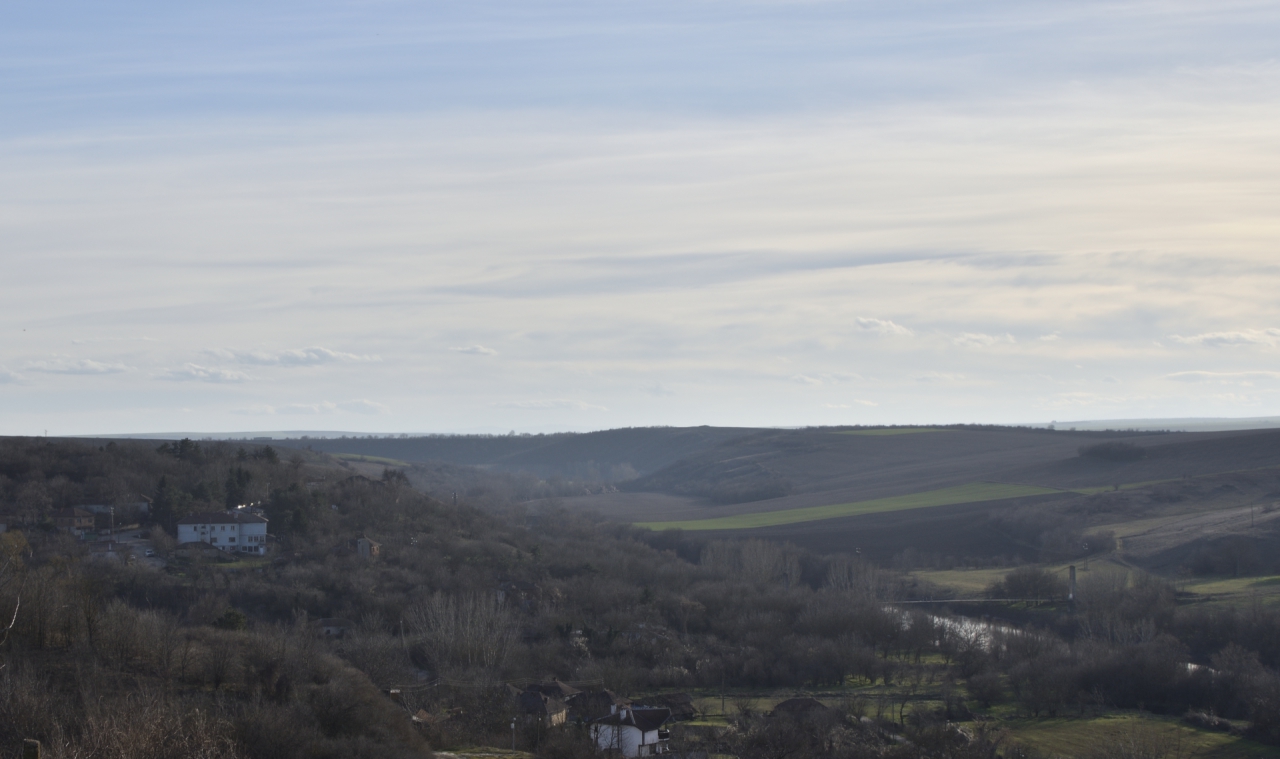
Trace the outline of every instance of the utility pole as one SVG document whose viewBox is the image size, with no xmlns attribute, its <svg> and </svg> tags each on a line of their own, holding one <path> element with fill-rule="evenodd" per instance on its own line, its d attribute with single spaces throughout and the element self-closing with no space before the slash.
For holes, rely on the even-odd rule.
<svg viewBox="0 0 1280 759">
<path fill-rule="evenodd" d="M 513 717 L 511 724 L 512 734 L 512 751 L 514 752 L 516 749 L 516 718 Z"/>
</svg>

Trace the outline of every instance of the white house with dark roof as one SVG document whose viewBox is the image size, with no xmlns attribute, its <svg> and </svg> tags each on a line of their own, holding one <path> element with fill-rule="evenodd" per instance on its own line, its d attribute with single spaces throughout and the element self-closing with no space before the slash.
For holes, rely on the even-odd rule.
<svg viewBox="0 0 1280 759">
<path fill-rule="evenodd" d="M 590 733 L 598 748 L 605 752 L 629 758 L 664 754 L 670 751 L 669 745 L 670 733 L 664 726 L 671 718 L 671 710 L 664 708 L 653 708 L 618 706 L 613 714 L 591 721 Z"/>
<path fill-rule="evenodd" d="M 264 555 L 267 549 L 267 519 L 244 511 L 230 511 L 193 514 L 178 521 L 178 544 L 202 542 L 228 552 Z"/>
</svg>

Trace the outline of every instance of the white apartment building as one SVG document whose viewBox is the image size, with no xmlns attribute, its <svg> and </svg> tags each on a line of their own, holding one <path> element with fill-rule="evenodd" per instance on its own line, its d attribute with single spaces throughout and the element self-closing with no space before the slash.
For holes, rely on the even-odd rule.
<svg viewBox="0 0 1280 759">
<path fill-rule="evenodd" d="M 267 549 L 267 519 L 246 512 L 231 511 L 194 514 L 178 521 L 178 544 L 198 542 L 206 543 L 225 551 L 261 555 L 265 554 Z"/>
</svg>

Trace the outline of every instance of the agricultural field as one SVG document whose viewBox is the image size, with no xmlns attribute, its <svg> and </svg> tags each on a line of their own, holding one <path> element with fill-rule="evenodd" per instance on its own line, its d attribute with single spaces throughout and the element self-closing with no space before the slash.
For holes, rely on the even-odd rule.
<svg viewBox="0 0 1280 759">
<path fill-rule="evenodd" d="M 391 458 L 349 453 L 332 453 L 333 457 L 342 461 L 378 464 L 393 467 L 406 467 L 411 466 L 409 462 Z"/>
<path fill-rule="evenodd" d="M 636 523 L 636 526 L 654 530 L 679 529 L 695 531 L 714 530 L 742 530 L 888 512 L 1047 495 L 1056 495 L 1062 491 L 1034 486 L 987 482 L 980 482 L 925 492 L 857 502 L 766 512 L 751 513 L 699 520 Z"/>
</svg>

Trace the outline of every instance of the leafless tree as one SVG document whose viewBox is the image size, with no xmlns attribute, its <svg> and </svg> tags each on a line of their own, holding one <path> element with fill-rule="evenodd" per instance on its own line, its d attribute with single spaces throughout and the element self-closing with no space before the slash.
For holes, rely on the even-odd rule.
<svg viewBox="0 0 1280 759">
<path fill-rule="evenodd" d="M 477 594 L 454 596 L 437 593 L 407 609 L 406 621 L 426 650 L 434 665 L 444 674 L 463 672 L 487 679 L 495 678 L 506 660 L 510 648 L 516 637 L 516 624 L 509 612 L 492 596 Z"/>
</svg>

